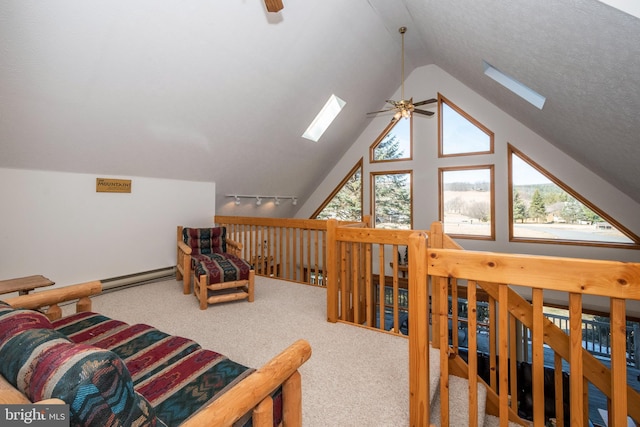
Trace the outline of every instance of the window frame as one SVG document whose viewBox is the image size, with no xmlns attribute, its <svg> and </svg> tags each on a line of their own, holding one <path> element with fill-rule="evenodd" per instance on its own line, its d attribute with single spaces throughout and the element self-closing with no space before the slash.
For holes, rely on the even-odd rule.
<svg viewBox="0 0 640 427">
<path fill-rule="evenodd" d="M 396 120 L 391 120 L 389 124 L 385 128 L 382 132 L 370 146 L 369 149 L 369 163 L 384 163 L 389 162 L 408 161 L 413 160 L 413 115 L 407 119 L 403 118 Z M 401 120 L 409 120 L 409 155 L 410 156 L 396 159 L 390 159 L 376 160 L 374 156 L 374 152 L 377 147 L 385 138 L 391 131 Z"/>
<path fill-rule="evenodd" d="M 413 170 L 408 169 L 406 170 L 392 170 L 374 171 L 370 172 L 370 212 L 373 228 L 377 228 L 377 218 L 375 213 L 376 209 L 375 196 L 375 177 L 383 175 L 391 175 L 408 174 L 410 182 L 409 184 L 410 210 L 410 220 L 409 229 L 413 230 L 414 216 L 413 203 L 414 205 L 413 186 L 414 182 L 413 175 Z"/>
<path fill-rule="evenodd" d="M 477 155 L 494 154 L 495 144 L 495 134 L 488 128 L 440 93 L 438 93 L 438 113 L 439 117 L 438 124 L 438 158 L 442 158 L 466 156 Z M 444 145 L 443 136 L 444 122 L 443 105 L 445 104 L 467 120 L 483 132 L 489 136 L 489 150 L 485 151 L 464 152 L 460 153 L 444 154 Z"/>
<path fill-rule="evenodd" d="M 508 210 L 509 232 L 509 242 L 554 244 L 581 246 L 633 249 L 640 249 L 640 238 L 631 231 L 577 192 L 552 174 L 510 143 L 507 143 L 508 185 Z M 516 155 L 523 161 L 561 189 L 615 227 L 619 232 L 623 234 L 633 242 L 627 243 L 605 242 L 586 240 L 550 239 L 526 237 L 518 237 L 514 236 L 513 200 L 513 155 Z"/>
<path fill-rule="evenodd" d="M 359 161 L 355 164 L 347 174 L 318 208 L 313 213 L 310 217 L 310 219 L 316 219 L 317 217 L 326 207 L 333 199 L 342 189 L 346 184 L 356 173 L 360 168 L 360 178 L 361 182 L 360 195 L 360 211 L 361 221 L 364 214 L 364 177 L 363 158 L 361 157 Z"/>
<path fill-rule="evenodd" d="M 439 220 L 442 224 L 446 234 L 453 238 L 469 239 L 474 240 L 480 240 L 495 241 L 496 230 L 495 209 L 495 164 L 482 164 L 480 165 L 456 166 L 442 167 L 438 168 L 438 188 L 439 210 Z M 444 219 L 445 215 L 444 200 L 444 173 L 454 171 L 479 170 L 484 169 L 489 170 L 490 186 L 490 235 L 484 235 L 464 234 L 447 232 L 444 227 L 445 223 Z"/>
</svg>

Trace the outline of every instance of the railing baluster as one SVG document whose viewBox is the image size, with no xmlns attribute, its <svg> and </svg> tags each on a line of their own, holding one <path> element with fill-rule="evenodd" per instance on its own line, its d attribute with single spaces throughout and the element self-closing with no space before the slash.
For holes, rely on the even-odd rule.
<svg viewBox="0 0 640 427">
<path fill-rule="evenodd" d="M 582 427 L 584 424 L 584 411 L 583 392 L 584 388 L 583 379 L 582 337 L 582 298 L 580 294 L 570 293 L 569 298 L 570 330 L 570 356 L 569 360 L 570 366 L 570 395 L 575 398 L 571 398 L 571 426 Z M 580 396 L 580 398 L 575 397 Z"/>
<path fill-rule="evenodd" d="M 497 383 L 497 379 L 496 348 L 496 315 L 495 308 L 496 306 L 494 297 L 489 297 L 489 303 L 488 307 L 489 311 L 489 324 L 495 326 L 489 329 L 489 355 L 490 377 L 490 386 L 494 392 L 498 392 Z"/>
<path fill-rule="evenodd" d="M 459 339 L 457 331 L 459 330 L 459 324 L 458 313 L 459 309 L 458 296 L 458 287 L 456 278 L 452 278 L 450 281 L 451 290 L 452 312 L 451 318 L 452 328 L 452 346 L 457 353 L 459 346 Z M 471 312 L 470 311 L 470 303 L 468 300 L 467 313 Z M 471 327 L 468 323 L 467 328 L 468 332 L 471 332 Z M 471 283 L 469 283 L 467 288 L 471 288 Z M 473 329 L 475 332 L 478 329 Z"/>
<path fill-rule="evenodd" d="M 365 248 L 365 271 L 366 315 L 366 324 L 369 326 L 374 326 L 375 310 L 375 304 L 373 292 L 372 273 L 372 251 L 371 244 L 366 243 Z"/>
<path fill-rule="evenodd" d="M 611 298 L 610 303 L 610 315 L 611 347 L 611 372 L 612 374 L 611 395 L 617 397 L 611 401 L 611 418 L 610 425 L 617 426 L 622 426 L 627 424 L 627 403 L 626 386 L 627 382 L 626 351 L 626 305 L 624 299 L 616 298 Z"/>
<path fill-rule="evenodd" d="M 517 412 L 518 403 L 517 366 L 517 343 L 518 335 L 517 333 L 518 329 L 516 317 L 510 314 L 509 330 L 510 334 L 509 348 L 510 352 L 510 387 L 511 405 L 511 409 Z"/>
<path fill-rule="evenodd" d="M 499 287 L 499 302 L 498 300 L 499 310 L 498 330 L 499 335 L 498 339 L 499 343 L 498 351 L 499 359 L 499 386 L 498 384 L 500 407 L 500 415 L 501 425 L 507 425 L 509 416 L 508 411 L 509 407 L 508 396 L 508 388 L 509 384 L 508 375 L 508 362 L 507 357 L 509 353 L 508 348 L 508 285 L 502 283 Z"/>
<path fill-rule="evenodd" d="M 359 261 L 360 257 L 360 247 L 358 243 L 352 243 L 351 258 L 351 278 L 352 286 L 353 304 L 354 316 L 353 321 L 359 324 L 362 322 L 360 310 L 361 308 L 360 277 Z"/>
<path fill-rule="evenodd" d="M 544 426 L 545 421 L 544 404 L 544 352 L 543 343 L 544 339 L 543 324 L 544 317 L 543 312 L 543 291 L 540 289 L 532 289 L 533 308 L 532 349 L 532 355 L 533 409 L 533 418 L 535 427 L 539 427 Z"/>
<path fill-rule="evenodd" d="M 556 426 L 564 426 L 564 385 L 562 363 L 562 359 L 558 353 L 554 352 L 554 376 L 555 398 L 555 408 Z"/>
<path fill-rule="evenodd" d="M 470 426 L 477 426 L 478 422 L 478 399 L 477 392 L 478 374 L 477 367 L 478 363 L 477 358 L 477 312 L 476 289 L 477 285 L 475 281 L 469 281 L 467 288 L 467 309 L 468 331 L 467 337 L 468 347 L 468 363 L 469 371 L 468 375 L 469 399 L 469 416 Z M 453 298 L 454 295 L 453 290 L 457 285 L 452 285 L 452 301 L 456 301 L 455 307 L 453 313 L 457 313 L 457 291 L 455 294 L 456 298 Z M 457 336 L 457 326 L 452 329 L 452 335 Z"/>
</svg>

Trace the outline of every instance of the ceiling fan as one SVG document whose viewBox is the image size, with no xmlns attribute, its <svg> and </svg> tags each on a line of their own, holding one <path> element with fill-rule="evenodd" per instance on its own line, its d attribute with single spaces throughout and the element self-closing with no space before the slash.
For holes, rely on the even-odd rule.
<svg viewBox="0 0 640 427">
<path fill-rule="evenodd" d="M 282 0 L 265 0 L 265 4 L 268 12 L 272 12 L 274 13 L 279 12 L 282 8 L 283 10 L 283 4 Z"/>
<path fill-rule="evenodd" d="M 368 113 L 366 115 L 376 115 L 376 114 L 396 111 L 391 121 L 396 121 L 403 117 L 407 118 L 411 117 L 412 113 L 416 113 L 431 117 L 435 112 L 414 108 L 416 107 L 431 104 L 438 101 L 434 98 L 413 103 L 413 98 L 406 100 L 404 97 L 404 35 L 407 29 L 406 27 L 400 27 L 399 31 L 402 36 L 402 72 L 401 95 L 401 101 L 386 100 L 387 103 L 392 105 L 394 107 Z"/>
</svg>

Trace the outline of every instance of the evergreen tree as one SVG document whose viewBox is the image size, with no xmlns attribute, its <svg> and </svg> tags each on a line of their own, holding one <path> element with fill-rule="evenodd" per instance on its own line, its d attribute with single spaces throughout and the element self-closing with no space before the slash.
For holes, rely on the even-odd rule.
<svg viewBox="0 0 640 427">
<path fill-rule="evenodd" d="M 348 181 L 343 186 L 333 198 L 317 216 L 316 219 L 328 219 L 332 218 L 344 221 L 360 221 L 362 216 L 361 195 L 362 182 L 361 175 L 361 169 L 358 169 Z"/>
<path fill-rule="evenodd" d="M 411 205 L 409 179 L 408 174 L 402 173 L 391 173 L 383 175 L 376 175 L 375 180 L 375 209 L 376 221 L 379 223 L 389 223 L 396 224 L 404 228 L 409 228 L 411 223 L 411 214 L 410 209 Z"/>
<path fill-rule="evenodd" d="M 382 141 L 375 147 L 374 152 L 374 160 L 385 160 L 396 159 L 400 158 L 404 156 L 404 152 L 400 149 L 399 142 L 395 134 L 389 132 Z"/>
<path fill-rule="evenodd" d="M 536 189 L 532 197 L 531 203 L 529 207 L 529 217 L 534 218 L 538 222 L 546 220 L 546 207 L 542 197 L 538 189 Z"/>
<path fill-rule="evenodd" d="M 524 221 L 527 217 L 527 210 L 525 205 L 519 193 L 516 191 L 513 198 L 513 222 L 517 222 L 519 219 L 522 224 Z"/>
<path fill-rule="evenodd" d="M 571 197 L 564 205 L 561 214 L 563 219 L 570 223 L 577 223 L 578 221 L 583 219 L 582 208 L 581 204 L 575 198 Z"/>
</svg>

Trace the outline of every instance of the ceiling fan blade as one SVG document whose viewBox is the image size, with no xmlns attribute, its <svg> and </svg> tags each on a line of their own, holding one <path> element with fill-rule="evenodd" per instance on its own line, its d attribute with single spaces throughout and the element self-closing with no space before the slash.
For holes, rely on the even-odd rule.
<svg viewBox="0 0 640 427">
<path fill-rule="evenodd" d="M 412 105 L 416 106 L 419 106 L 433 103 L 437 102 L 437 99 L 433 98 L 431 99 L 417 102 Z"/>
<path fill-rule="evenodd" d="M 283 9 L 283 4 L 282 0 L 265 0 L 265 4 L 268 12 L 276 13 Z"/>
<path fill-rule="evenodd" d="M 428 116 L 430 116 L 434 115 L 434 112 L 422 110 L 416 109 L 414 109 L 413 112 L 416 113 Z"/>
<path fill-rule="evenodd" d="M 367 113 L 367 115 L 373 115 L 375 114 L 388 112 L 395 111 L 395 108 L 391 108 L 389 109 L 381 110 Z"/>
</svg>

